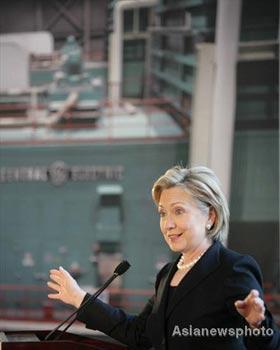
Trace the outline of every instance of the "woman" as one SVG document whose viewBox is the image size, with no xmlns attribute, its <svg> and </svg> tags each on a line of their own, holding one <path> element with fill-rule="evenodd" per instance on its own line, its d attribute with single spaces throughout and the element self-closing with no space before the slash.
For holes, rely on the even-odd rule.
<svg viewBox="0 0 280 350">
<path fill-rule="evenodd" d="M 170 169 L 154 183 L 152 194 L 160 215 L 160 227 L 165 240 L 173 252 L 179 253 L 178 259 L 162 268 L 157 277 L 155 287 L 155 293 L 138 316 L 130 316 L 120 310 L 98 300 L 79 313 L 78 319 L 86 324 L 88 328 L 97 329 L 135 349 L 201 350 L 205 349 L 220 350 L 265 349 L 275 350 L 280 348 L 280 338 L 278 329 L 264 304 L 260 269 L 255 261 L 249 256 L 241 255 L 226 248 L 222 244 L 227 237 L 229 214 L 227 202 L 220 188 L 218 180 L 213 172 L 205 167 L 184 168 L 177 166 Z M 65 269 L 59 267 L 59 270 L 51 270 L 49 287 L 55 290 L 57 294 L 49 294 L 49 298 L 57 299 L 77 307 L 89 297 L 77 284 Z"/>
</svg>

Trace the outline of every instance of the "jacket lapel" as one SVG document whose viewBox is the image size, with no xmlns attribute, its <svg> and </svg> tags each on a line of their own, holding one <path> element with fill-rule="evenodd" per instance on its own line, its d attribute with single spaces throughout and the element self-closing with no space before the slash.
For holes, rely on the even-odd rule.
<svg viewBox="0 0 280 350">
<path fill-rule="evenodd" d="M 170 265 L 160 278 L 159 284 L 156 291 L 156 296 L 153 307 L 152 312 L 149 317 L 147 321 L 146 328 L 146 332 L 150 339 L 153 339 L 153 342 L 157 349 L 162 349 L 162 342 L 164 338 L 165 328 L 165 312 L 167 303 L 168 289 L 171 280 L 173 275 L 176 270 L 176 262 Z"/>
<path fill-rule="evenodd" d="M 214 243 L 203 256 L 196 264 L 186 275 L 182 280 L 176 289 L 176 291 L 173 298 L 169 304 L 166 313 L 166 319 L 168 317 L 178 303 L 198 284 L 202 281 L 210 274 L 217 269 L 220 264 L 219 258 L 219 254 L 221 246 L 221 242 L 214 242 Z M 167 277 L 163 286 L 164 290 L 162 293 L 164 301 L 166 301 L 167 292 L 172 277 L 176 270 L 176 261 L 172 267 Z"/>
<path fill-rule="evenodd" d="M 157 291 L 157 295 L 156 297 L 154 306 L 153 311 L 155 313 L 161 312 L 165 312 L 167 293 L 168 295 L 168 287 L 173 276 L 177 268 L 176 265 L 179 259 L 179 256 L 178 259 L 173 263 L 171 265 L 168 272 L 161 278 Z"/>
</svg>

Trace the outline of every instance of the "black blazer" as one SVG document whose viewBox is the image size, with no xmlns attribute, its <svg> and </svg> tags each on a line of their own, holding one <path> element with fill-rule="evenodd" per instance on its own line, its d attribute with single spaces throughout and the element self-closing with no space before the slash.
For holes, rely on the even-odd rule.
<svg viewBox="0 0 280 350">
<path fill-rule="evenodd" d="M 235 309 L 234 302 L 239 299 L 244 299 L 249 293 L 251 289 L 258 289 L 262 298 L 263 296 L 261 274 L 259 267 L 252 257 L 239 254 L 226 248 L 220 242 L 214 242 L 203 256 L 181 281 L 168 304 L 168 293 L 170 282 L 177 268 L 176 265 L 178 260 L 171 264 L 167 264 L 158 274 L 155 286 L 155 295 L 150 299 L 141 313 L 137 316 L 131 316 L 120 310 L 98 300 L 83 311 L 79 312 L 78 319 L 86 324 L 88 328 L 97 329 L 129 346 L 130 349 L 183 350 L 243 350 L 247 349 L 258 350 L 280 350 L 280 333 L 268 310 L 266 310 L 266 318 L 262 325 L 261 334 L 250 334 L 251 330 L 244 320 Z M 86 295 L 85 300 L 90 296 Z"/>
</svg>

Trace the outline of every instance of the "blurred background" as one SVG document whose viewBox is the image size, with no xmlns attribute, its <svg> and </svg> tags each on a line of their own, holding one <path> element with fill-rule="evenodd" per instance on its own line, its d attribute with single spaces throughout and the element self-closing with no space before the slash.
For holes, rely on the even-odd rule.
<svg viewBox="0 0 280 350">
<path fill-rule="evenodd" d="M 70 308 L 56 302 L 48 301 L 46 284 L 49 269 L 60 265 L 69 270 L 84 288 L 92 292 L 105 281 L 120 261 L 125 258 L 132 264 L 131 269 L 103 294 L 104 299 L 133 313 L 138 312 L 152 293 L 156 274 L 164 264 L 174 258 L 165 245 L 160 232 L 158 215 L 150 195 L 152 183 L 168 168 L 176 164 L 209 166 L 217 173 L 230 204 L 231 217 L 228 247 L 252 255 L 262 267 L 266 302 L 280 324 L 279 210 L 279 2 L 275 0 L 80 0 L 24 0 L 2 0 L 0 4 L 0 316 L 1 328 L 50 327 L 69 314 Z"/>
</svg>

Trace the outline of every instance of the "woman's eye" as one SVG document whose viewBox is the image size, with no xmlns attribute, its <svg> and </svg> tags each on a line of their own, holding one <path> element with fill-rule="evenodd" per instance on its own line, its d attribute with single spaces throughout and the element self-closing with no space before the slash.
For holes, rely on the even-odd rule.
<svg viewBox="0 0 280 350">
<path fill-rule="evenodd" d="M 183 209 L 179 208 L 176 208 L 175 210 L 175 214 L 178 215 L 182 214 L 183 213 Z"/>
<path fill-rule="evenodd" d="M 165 216 L 165 212 L 160 211 L 159 214 L 160 217 L 164 217 Z"/>
</svg>

